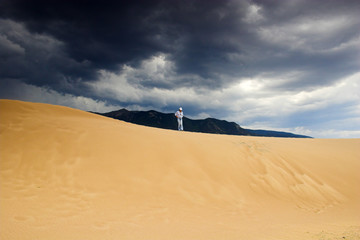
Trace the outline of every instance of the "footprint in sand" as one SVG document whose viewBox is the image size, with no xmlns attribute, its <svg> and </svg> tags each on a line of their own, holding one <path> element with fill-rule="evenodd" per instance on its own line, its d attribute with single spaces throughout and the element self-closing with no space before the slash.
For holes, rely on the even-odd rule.
<svg viewBox="0 0 360 240">
<path fill-rule="evenodd" d="M 108 224 L 103 222 L 98 222 L 93 225 L 94 227 L 95 228 L 99 230 L 108 230 L 110 228 Z"/>
<path fill-rule="evenodd" d="M 249 155 L 248 160 L 253 173 L 252 179 L 253 181 L 249 185 L 257 192 L 265 191 L 277 198 L 281 198 L 294 201 L 297 207 L 304 210 L 319 213 L 330 207 L 338 204 L 343 201 L 343 196 L 337 191 L 297 165 L 289 159 L 288 159 L 275 153 L 268 152 L 265 156 L 258 148 L 267 149 L 262 146 L 258 146 L 255 144 L 250 148 L 248 149 Z"/>
</svg>

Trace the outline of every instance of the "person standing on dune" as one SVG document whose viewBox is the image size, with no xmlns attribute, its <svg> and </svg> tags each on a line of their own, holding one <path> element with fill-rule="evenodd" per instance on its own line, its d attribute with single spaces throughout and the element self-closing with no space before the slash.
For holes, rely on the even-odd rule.
<svg viewBox="0 0 360 240">
<path fill-rule="evenodd" d="M 179 109 L 175 114 L 176 117 L 178 122 L 178 129 L 179 131 L 183 131 L 183 120 L 182 122 L 183 114 L 182 107 L 179 108 Z"/>
</svg>

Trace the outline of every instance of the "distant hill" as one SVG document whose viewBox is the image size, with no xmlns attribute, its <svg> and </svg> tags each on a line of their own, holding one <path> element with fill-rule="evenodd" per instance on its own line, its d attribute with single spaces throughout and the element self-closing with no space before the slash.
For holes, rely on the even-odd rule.
<svg viewBox="0 0 360 240">
<path fill-rule="evenodd" d="M 295 134 L 287 132 L 274 131 L 266 130 L 255 130 L 247 129 L 251 136 L 255 136 L 272 137 L 276 137 L 293 138 L 313 138 L 309 136 Z"/>
<path fill-rule="evenodd" d="M 183 119 L 184 127 L 185 131 L 196 132 L 220 134 L 237 135 L 254 136 L 277 137 L 305 138 L 309 138 L 308 136 L 298 135 L 290 133 L 284 132 L 271 131 L 263 130 L 255 130 L 245 129 L 241 127 L 235 122 L 230 122 L 213 118 L 209 118 L 200 120 L 194 120 L 184 117 Z M 147 126 L 160 128 L 165 129 L 170 129 L 177 130 L 177 122 L 175 117 L 173 113 L 163 113 L 152 110 L 148 111 L 129 111 L 125 109 L 114 111 L 106 113 L 94 113 L 108 117 L 136 124 Z"/>
</svg>

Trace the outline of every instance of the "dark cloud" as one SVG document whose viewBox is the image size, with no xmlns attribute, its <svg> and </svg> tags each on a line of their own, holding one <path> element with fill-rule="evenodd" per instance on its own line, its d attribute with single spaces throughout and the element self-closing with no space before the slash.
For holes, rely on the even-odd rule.
<svg viewBox="0 0 360 240">
<path fill-rule="evenodd" d="M 130 2 L 110 1 L 103 3 L 96 1 L 1 1 L 0 12 L 0 17 L 8 21 L 3 20 L 2 35 L 7 41 L 0 50 L 3 57 L 1 75 L 2 79 L 17 78 L 36 85 L 48 85 L 58 90 L 81 94 L 84 88 L 83 82 L 96 80 L 98 69 L 118 70 L 119 65 L 126 63 L 134 64 L 145 58 L 163 50 L 161 45 L 154 40 L 153 33 L 158 32 L 157 26 L 146 21 L 159 3 L 141 2 L 134 4 Z M 20 47 L 24 52 L 9 55 L 11 44 Z M 17 22 L 25 25 L 27 29 L 21 29 L 21 25 L 16 25 Z"/>
<path fill-rule="evenodd" d="M 161 53 L 167 54 L 169 60 L 175 63 L 175 74 L 192 74 L 200 77 L 194 78 L 182 78 L 182 86 L 190 86 L 214 88 L 220 88 L 231 83 L 234 78 L 248 77 L 263 72 L 275 71 L 282 72 L 298 70 L 307 71 L 310 78 L 327 73 L 326 68 L 341 65 L 348 70 L 354 67 L 350 64 L 357 57 L 354 53 L 334 54 L 328 58 L 315 52 L 322 47 L 325 51 L 358 37 L 359 33 L 353 30 L 360 22 L 350 18 L 360 10 L 358 1 L 216 1 L 167 1 L 163 0 L 153 1 L 87 1 L 3 0 L 0 6 L 0 17 L 23 23 L 31 33 L 48 36 L 60 42 L 55 49 L 47 49 L 45 53 L 31 43 L 23 47 L 27 49 L 26 55 L 32 57 L 19 64 L 24 68 L 21 76 L 7 72 L 3 73 L 8 76 L 21 77 L 28 76 L 30 82 L 41 84 L 41 82 L 57 87 L 66 79 L 72 84 L 84 81 L 93 81 L 97 79 L 97 72 L 100 68 L 116 72 L 123 63 L 136 67 L 144 60 Z M 348 16 L 347 23 L 343 28 L 321 34 L 306 31 L 306 28 L 321 28 L 320 24 L 337 17 L 344 18 Z M 5 65 L 12 65 L 16 59 L 7 58 Z M 292 48 L 299 44 L 303 44 L 302 48 Z M 310 51 L 304 52 L 304 47 L 308 47 Z M 302 24 L 304 29 L 295 29 Z M 169 88 L 174 86 L 161 84 Z M 4 55 L 8 50 L 2 50 Z"/>
<path fill-rule="evenodd" d="M 12 79 L 17 79 L 29 83 L 37 85 L 45 85 L 50 86 L 60 91 L 75 91 L 78 82 L 85 78 L 92 78 L 93 73 L 89 67 L 89 63 L 85 62 L 78 62 L 66 55 L 64 51 L 64 44 L 50 36 L 33 34 L 28 31 L 20 24 L 13 21 L 0 19 L 0 53 L 1 57 L 0 62 L 1 66 L 0 71 L 1 81 L 9 81 Z"/>
</svg>

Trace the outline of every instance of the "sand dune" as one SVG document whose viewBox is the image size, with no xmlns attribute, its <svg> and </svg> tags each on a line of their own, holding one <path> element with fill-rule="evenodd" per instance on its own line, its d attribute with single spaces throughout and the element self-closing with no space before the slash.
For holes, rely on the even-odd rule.
<svg viewBox="0 0 360 240">
<path fill-rule="evenodd" d="M 360 139 L 283 139 L 217 135 L 172 131 L 139 126 L 65 107 L 6 100 L 0 100 L 0 239 L 60 239 L 74 240 L 87 239 L 169 239 L 199 240 L 222 239 L 267 239 L 360 239 Z"/>
</svg>

